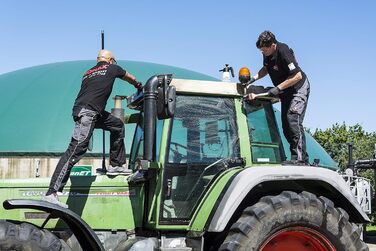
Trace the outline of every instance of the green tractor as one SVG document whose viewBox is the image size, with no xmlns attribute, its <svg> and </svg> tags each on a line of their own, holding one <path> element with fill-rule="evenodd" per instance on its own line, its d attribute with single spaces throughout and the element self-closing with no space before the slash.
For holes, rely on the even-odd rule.
<svg viewBox="0 0 376 251">
<path fill-rule="evenodd" d="M 135 109 L 137 113 L 125 115 L 124 122 L 136 124 L 128 167 L 133 170 L 133 174 L 126 176 L 110 176 L 104 175 L 72 177 L 60 199 L 69 205 L 69 210 L 40 200 L 49 185 L 49 178 L 0 180 L 0 195 L 4 208 L 0 212 L 0 250 L 80 250 L 89 251 L 112 250 L 120 251 L 131 250 L 258 250 L 262 251 L 281 250 L 317 251 L 330 250 L 369 250 L 361 237 L 362 230 L 361 225 L 369 220 L 341 176 L 334 170 L 322 167 L 281 165 L 285 156 L 272 105 L 277 100 L 261 97 L 249 102 L 244 100 L 244 87 L 240 84 L 223 82 L 175 79 L 168 75 L 158 75 L 150 78 L 145 85 L 143 93 L 128 98 L 128 107 Z"/>
</svg>

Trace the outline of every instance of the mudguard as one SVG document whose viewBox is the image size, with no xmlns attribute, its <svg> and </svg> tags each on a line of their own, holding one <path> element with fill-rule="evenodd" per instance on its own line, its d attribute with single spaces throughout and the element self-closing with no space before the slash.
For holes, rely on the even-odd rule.
<svg viewBox="0 0 376 251">
<path fill-rule="evenodd" d="M 89 225 L 81 219 L 81 217 L 72 211 L 48 202 L 37 200 L 31 200 L 15 199 L 13 200 L 5 200 L 3 203 L 3 207 L 8 210 L 11 209 L 34 209 L 43 211 L 49 213 L 54 217 L 58 217 L 64 221 L 68 225 L 80 244 L 81 248 L 85 251 L 103 251 L 105 250 L 95 232 L 91 229 Z"/>
<path fill-rule="evenodd" d="M 336 172 L 328 169 L 308 166 L 285 166 L 281 167 L 273 166 L 264 166 L 260 167 L 256 167 L 246 168 L 235 177 L 228 188 L 208 225 L 208 232 L 220 232 L 224 230 L 230 219 L 241 203 L 251 190 L 261 183 L 271 181 L 285 181 L 287 182 L 295 180 L 319 181 L 329 187 L 329 186 L 335 191 L 343 196 L 352 215 L 356 220 L 355 222 L 360 223 L 369 222 L 370 220 L 360 206 L 342 177 Z"/>
</svg>

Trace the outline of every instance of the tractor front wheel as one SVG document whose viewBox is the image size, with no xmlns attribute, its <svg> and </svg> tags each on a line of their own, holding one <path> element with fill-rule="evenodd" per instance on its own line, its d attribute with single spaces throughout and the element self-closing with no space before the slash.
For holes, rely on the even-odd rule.
<svg viewBox="0 0 376 251">
<path fill-rule="evenodd" d="M 5 251 L 67 251 L 71 250 L 67 244 L 49 231 L 45 229 L 40 229 L 33 225 L 29 223 L 23 222 L 15 223 L 10 221 L 4 220 L 0 220 L 0 251 Z"/>
<path fill-rule="evenodd" d="M 361 240 L 360 236 L 361 230 L 354 224 L 349 222 L 349 216 L 342 208 L 335 208 L 333 202 L 324 197 L 317 197 L 313 194 L 306 192 L 298 193 L 285 191 L 276 196 L 268 196 L 261 198 L 259 202 L 252 206 L 245 209 L 238 221 L 233 224 L 229 231 L 228 235 L 219 250 L 243 251 L 247 250 L 270 251 L 309 251 L 334 251 L 338 250 L 357 251 L 363 251 L 368 250 L 367 245 Z"/>
</svg>

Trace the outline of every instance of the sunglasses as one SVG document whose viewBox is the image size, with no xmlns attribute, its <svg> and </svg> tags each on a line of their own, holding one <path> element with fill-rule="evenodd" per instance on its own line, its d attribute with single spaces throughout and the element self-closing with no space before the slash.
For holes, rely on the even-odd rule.
<svg viewBox="0 0 376 251">
<path fill-rule="evenodd" d="M 110 62 L 112 62 L 112 64 L 117 64 L 117 60 L 116 62 L 115 58 L 110 58 Z"/>
</svg>

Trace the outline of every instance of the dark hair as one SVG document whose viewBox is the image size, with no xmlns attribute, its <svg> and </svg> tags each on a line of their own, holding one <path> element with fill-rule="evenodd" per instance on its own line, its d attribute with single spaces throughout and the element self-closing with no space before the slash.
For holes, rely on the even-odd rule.
<svg viewBox="0 0 376 251">
<path fill-rule="evenodd" d="M 269 31 L 265 31 L 260 34 L 256 43 L 256 47 L 258 48 L 265 47 L 270 47 L 273 43 L 277 43 L 277 41 L 273 33 Z"/>
</svg>

